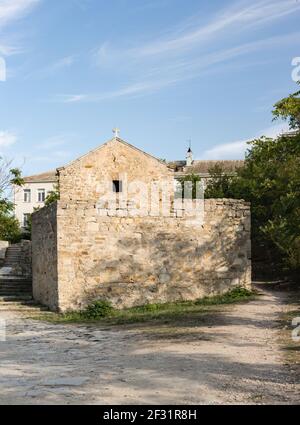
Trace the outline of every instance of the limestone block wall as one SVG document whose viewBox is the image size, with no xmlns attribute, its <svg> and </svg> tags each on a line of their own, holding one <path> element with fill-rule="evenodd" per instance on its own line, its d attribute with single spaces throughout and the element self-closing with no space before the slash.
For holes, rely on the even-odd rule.
<svg viewBox="0 0 300 425">
<path fill-rule="evenodd" d="M 116 139 L 110 141 L 106 144 L 82 157 L 65 167 L 59 169 L 60 200 L 64 202 L 74 202 L 81 201 L 97 203 L 100 197 L 104 192 L 105 183 L 110 183 L 114 180 L 122 180 L 124 192 L 127 192 L 125 185 L 128 185 L 133 182 L 141 182 L 147 185 L 149 191 L 152 183 L 163 183 L 169 186 L 168 193 L 173 194 L 174 190 L 174 172 L 169 169 L 164 163 L 137 149 L 123 141 Z M 131 198 L 130 192 L 128 198 L 129 202 Z"/>
<path fill-rule="evenodd" d="M 121 308 L 148 303 L 195 299 L 205 296 L 224 292 L 235 286 L 251 287 L 250 205 L 242 201 L 232 200 L 205 200 L 204 224 L 196 222 L 185 217 L 114 217 L 99 215 L 95 205 L 87 202 L 79 202 L 59 203 L 35 213 L 33 217 L 33 283 L 35 299 L 52 308 L 62 311 L 81 309 L 95 299 L 109 299 L 117 308 Z"/>
<path fill-rule="evenodd" d="M 0 241 L 0 267 L 3 263 L 5 258 L 7 247 L 8 249 L 9 243 L 10 242 L 5 241 Z"/>
<path fill-rule="evenodd" d="M 59 306 L 58 295 L 57 253 L 57 204 L 55 203 L 51 205 L 35 212 L 32 216 L 32 263 L 33 285 L 33 296 L 35 300 L 49 307 L 53 310 L 58 310 Z"/>
<path fill-rule="evenodd" d="M 30 279 L 32 276 L 32 248 L 31 241 L 27 240 L 23 240 L 18 244 L 16 245 L 20 247 L 20 250 L 18 263 L 13 269 L 12 274 L 13 274 L 28 278 Z"/>
</svg>

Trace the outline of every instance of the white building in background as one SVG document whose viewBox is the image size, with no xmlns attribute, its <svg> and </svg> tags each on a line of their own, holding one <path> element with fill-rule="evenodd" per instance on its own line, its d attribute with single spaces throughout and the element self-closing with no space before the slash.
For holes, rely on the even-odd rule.
<svg viewBox="0 0 300 425">
<path fill-rule="evenodd" d="M 54 190 L 57 182 L 56 171 L 50 171 L 42 174 L 25 177 L 24 180 L 25 184 L 21 187 L 17 186 L 14 187 L 14 194 L 15 216 L 19 221 L 22 228 L 26 227 L 30 216 L 36 208 L 42 208 L 49 193 Z"/>
</svg>

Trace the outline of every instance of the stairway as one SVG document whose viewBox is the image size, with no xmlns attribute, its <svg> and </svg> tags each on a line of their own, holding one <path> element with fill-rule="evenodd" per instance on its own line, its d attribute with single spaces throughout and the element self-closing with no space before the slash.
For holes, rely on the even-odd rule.
<svg viewBox="0 0 300 425">
<path fill-rule="evenodd" d="M 21 259 L 22 253 L 20 245 L 10 245 L 7 249 L 3 266 L 0 273 L 0 313 L 4 311 L 13 312 L 19 312 L 31 313 L 49 310 L 41 306 L 33 300 L 32 291 L 32 280 L 28 277 L 23 277 L 16 273 L 20 267 L 19 266 Z"/>
<path fill-rule="evenodd" d="M 11 245 L 7 248 L 5 257 L 3 267 L 9 267 L 14 268 L 19 265 L 21 254 L 21 248 L 20 246 L 16 244 L 17 245 Z"/>
<path fill-rule="evenodd" d="M 9 312 L 34 313 L 39 313 L 43 311 L 48 311 L 47 307 L 42 306 L 34 301 L 32 295 L 32 284 L 31 280 L 26 279 L 17 277 L 10 277 L 0 277 L 0 313 L 5 311 Z"/>
</svg>

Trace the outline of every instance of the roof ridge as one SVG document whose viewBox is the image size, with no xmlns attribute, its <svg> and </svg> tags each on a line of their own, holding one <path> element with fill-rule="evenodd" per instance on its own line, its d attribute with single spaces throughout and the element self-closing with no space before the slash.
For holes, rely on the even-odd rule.
<svg viewBox="0 0 300 425">
<path fill-rule="evenodd" d="M 54 170 L 50 170 L 45 172 L 40 173 L 31 175 L 29 176 L 24 176 L 23 178 L 25 182 L 29 182 L 32 180 L 38 180 L 39 178 L 42 179 L 55 180 L 50 178 L 52 177 L 56 177 L 57 172 L 54 168 Z"/>
<path fill-rule="evenodd" d="M 68 167 L 86 157 L 89 155 L 94 153 L 106 146 L 108 144 L 112 142 L 117 141 L 153 159 L 160 163 L 160 164 L 166 166 L 164 167 L 169 168 L 167 164 L 163 161 L 156 157 L 131 144 L 124 140 L 119 137 L 113 137 L 101 145 L 91 150 L 77 158 L 73 160 L 64 166 L 60 167 L 57 168 L 58 171 L 62 170 Z"/>
</svg>

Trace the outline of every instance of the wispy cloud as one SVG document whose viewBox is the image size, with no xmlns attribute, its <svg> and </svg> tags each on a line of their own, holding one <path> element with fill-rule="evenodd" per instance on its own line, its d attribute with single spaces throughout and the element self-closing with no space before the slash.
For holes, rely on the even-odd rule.
<svg viewBox="0 0 300 425">
<path fill-rule="evenodd" d="M 34 77 L 35 78 L 44 78 L 57 74 L 58 72 L 71 67 L 75 62 L 75 56 L 70 55 L 72 56 L 67 56 L 60 59 L 54 62 L 49 64 L 43 68 L 35 70 L 24 77 L 27 78 L 25 79 Z"/>
<path fill-rule="evenodd" d="M 44 71 L 50 73 L 55 72 L 59 70 L 64 68 L 69 67 L 74 64 L 75 59 L 74 56 L 67 56 L 59 60 L 54 63 L 49 65 L 49 67 Z"/>
<path fill-rule="evenodd" d="M 51 153 L 51 158 L 49 158 L 49 155 L 36 155 L 27 157 L 26 160 L 29 162 L 45 162 L 49 163 L 50 160 L 56 162 L 66 161 L 68 159 L 72 158 L 73 154 L 69 151 L 60 150 L 56 150 Z"/>
<path fill-rule="evenodd" d="M 1 38 L 0 49 L 0 55 L 7 56 L 23 52 L 23 48 L 19 44 L 14 41 L 12 42 L 9 38 L 5 37 L 5 30 L 7 26 L 17 20 L 22 18 L 30 12 L 32 11 L 35 6 L 39 4 L 43 0 L 0 0 L 0 34 Z"/>
<path fill-rule="evenodd" d="M 14 45 L 10 42 L 5 43 L 5 41 L 2 41 L 0 45 L 0 54 L 4 56 L 8 56 L 19 53 L 23 50 L 18 46 Z"/>
<path fill-rule="evenodd" d="M 77 103 L 86 101 L 91 102 L 95 101 L 94 99 L 94 95 L 78 94 L 62 94 L 55 96 L 53 99 L 54 102 L 63 103 Z"/>
<path fill-rule="evenodd" d="M 225 8 L 207 21 L 203 22 L 202 15 L 185 21 L 172 30 L 166 31 L 159 37 L 147 42 L 139 42 L 122 40 L 119 45 L 112 44 L 109 40 L 104 41 L 99 48 L 92 50 L 91 54 L 93 64 L 97 67 L 99 74 L 119 70 L 119 77 L 124 80 L 123 84 L 106 91 L 95 93 L 85 93 L 83 89 L 76 93 L 64 94 L 56 96 L 57 101 L 71 104 L 86 102 L 97 102 L 119 98 L 126 96 L 137 96 L 156 92 L 164 88 L 199 76 L 209 72 L 216 72 L 217 65 L 226 62 L 232 62 L 240 56 L 253 53 L 258 50 L 267 49 L 300 42 L 300 33 L 290 34 L 255 41 L 255 30 L 282 18 L 300 12 L 300 3 L 293 0 L 255 0 L 250 3 L 245 0 L 241 0 Z M 249 41 L 236 46 L 236 39 L 242 35 L 248 35 Z M 242 63 L 235 63 L 236 69 L 240 67 Z"/>
<path fill-rule="evenodd" d="M 25 15 L 32 10 L 32 8 L 38 4 L 41 0 L 0 0 L 0 29 L 1 29 L 15 20 L 21 18 Z"/>
<path fill-rule="evenodd" d="M 72 157 L 72 152 L 63 150 L 56 150 L 51 153 L 51 160 L 58 160 L 58 161 L 67 159 Z M 27 158 L 26 159 L 34 162 L 41 161 L 50 162 L 49 155 L 36 155 L 34 156 L 30 156 Z"/>
<path fill-rule="evenodd" d="M 144 94 L 159 90 L 161 88 L 171 84 L 177 82 L 177 79 L 171 80 L 172 79 L 167 79 L 163 81 L 146 81 L 138 83 L 134 83 L 114 91 L 99 93 L 101 94 L 71 94 L 57 95 L 54 99 L 54 101 L 65 103 L 78 103 L 89 102 L 87 103 L 99 102 L 105 100 L 109 100 L 126 96 L 136 96 L 142 93 Z"/>
<path fill-rule="evenodd" d="M 244 0 L 231 5 L 215 15 L 206 23 L 200 22 L 200 18 L 192 18 L 188 21 L 183 22 L 175 29 L 157 39 L 131 46 L 129 40 L 125 46 L 123 40 L 119 46 L 114 46 L 108 41 L 103 42 L 101 46 L 91 52 L 93 62 L 97 67 L 99 74 L 119 70 L 119 78 L 125 80 L 118 86 L 106 90 L 90 93 L 81 90 L 73 93 L 58 94 L 52 100 L 63 103 L 72 104 L 92 102 L 99 102 L 126 97 L 135 97 L 157 92 L 167 87 L 210 73 L 217 73 L 220 69 L 219 64 L 231 65 L 231 72 L 253 64 L 263 64 L 250 55 L 259 50 L 269 50 L 298 43 L 300 39 L 300 32 L 273 37 L 259 40 L 255 40 L 254 30 L 267 24 L 286 16 L 300 11 L 300 3 L 293 0 L 255 0 L 250 3 Z M 236 45 L 237 36 L 248 31 L 249 41 Z M 238 62 L 236 59 L 247 54 L 248 58 Z"/>
<path fill-rule="evenodd" d="M 217 72 L 222 69 L 217 66 L 223 63 L 237 58 L 243 55 L 270 47 L 274 48 L 291 43 L 300 42 L 300 32 L 269 38 L 248 43 L 202 55 L 198 58 L 194 59 L 187 58 L 158 66 L 154 66 L 145 73 L 144 80 L 127 84 L 115 90 L 99 93 L 85 93 L 61 94 L 54 97 L 54 101 L 62 103 L 76 103 L 99 102 L 124 97 L 134 97 L 156 92 L 164 88 L 186 80 L 197 78 L 204 73 L 211 72 Z M 245 66 L 242 62 L 240 65 Z"/>
<path fill-rule="evenodd" d="M 127 49 L 116 49 L 107 42 L 103 43 L 99 48 L 93 52 L 95 59 L 100 66 L 126 56 L 130 57 L 134 60 L 167 54 L 168 57 L 175 54 L 180 55 L 184 54 L 188 51 L 207 43 L 209 39 L 214 39 L 218 36 L 223 37 L 226 32 L 226 35 L 233 35 L 238 32 L 243 32 L 266 24 L 292 14 L 300 10 L 300 3 L 293 0 L 260 0 L 251 2 L 239 1 L 216 15 L 207 24 L 199 23 L 199 18 L 195 21 L 188 24 L 184 21 L 174 32 L 169 35 L 141 45 Z"/>
<path fill-rule="evenodd" d="M 12 145 L 17 142 L 17 138 L 16 134 L 8 131 L 0 131 L 0 148 L 7 147 Z"/>
<path fill-rule="evenodd" d="M 63 161 L 64 162 L 69 159 L 74 155 L 73 149 L 71 148 L 72 144 L 77 137 L 76 133 L 67 133 L 63 134 L 60 134 L 47 138 L 34 147 L 35 155 L 28 155 L 26 159 L 29 163 L 44 162 L 50 163 L 51 161 L 55 163 Z"/>
<path fill-rule="evenodd" d="M 70 137 L 71 136 L 62 134 L 60 135 L 53 136 L 48 138 L 37 146 L 38 149 L 47 150 L 49 150 L 55 148 L 61 147 L 65 145 L 69 142 Z"/>
<path fill-rule="evenodd" d="M 248 142 L 257 138 L 264 136 L 272 138 L 275 138 L 281 134 L 287 132 L 289 129 L 288 124 L 284 123 L 282 124 L 278 124 L 258 132 L 257 134 L 250 138 L 243 140 L 227 143 L 217 145 L 212 148 L 205 151 L 200 157 L 200 159 L 222 160 L 229 159 L 244 159 L 246 152 L 248 148 Z"/>
</svg>

